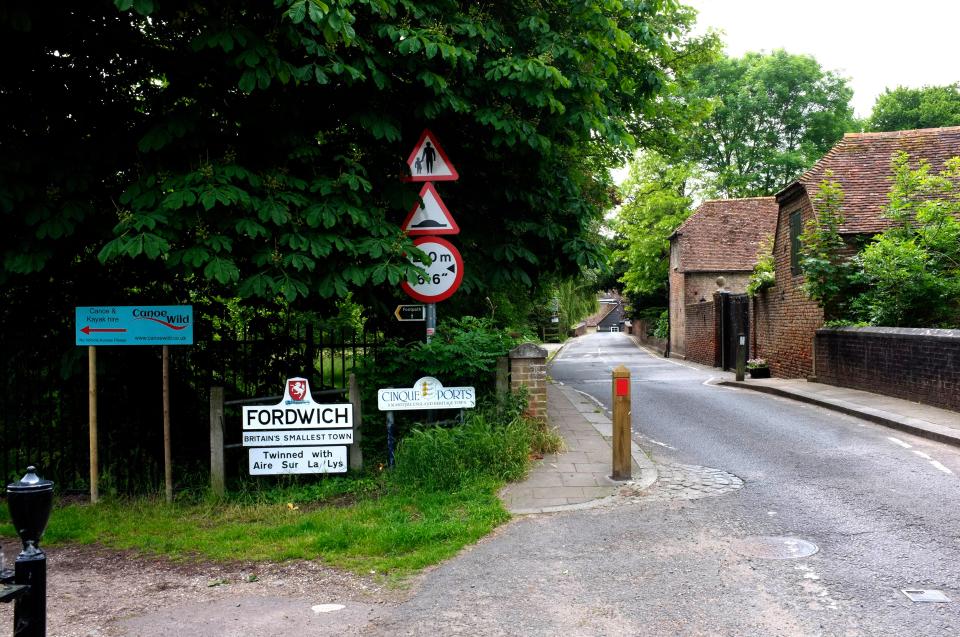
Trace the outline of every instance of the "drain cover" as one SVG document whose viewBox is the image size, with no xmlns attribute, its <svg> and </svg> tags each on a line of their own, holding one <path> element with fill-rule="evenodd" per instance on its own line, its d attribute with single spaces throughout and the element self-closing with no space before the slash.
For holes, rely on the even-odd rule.
<svg viewBox="0 0 960 637">
<path fill-rule="evenodd" d="M 934 602 L 943 603 L 952 601 L 941 591 L 932 589 L 902 589 L 902 591 L 912 602 Z"/>
<path fill-rule="evenodd" d="M 764 559 L 793 559 L 806 557 L 815 554 L 819 550 L 816 544 L 797 538 L 776 536 L 751 536 L 735 541 L 732 546 L 733 550 L 740 555 Z"/>
</svg>

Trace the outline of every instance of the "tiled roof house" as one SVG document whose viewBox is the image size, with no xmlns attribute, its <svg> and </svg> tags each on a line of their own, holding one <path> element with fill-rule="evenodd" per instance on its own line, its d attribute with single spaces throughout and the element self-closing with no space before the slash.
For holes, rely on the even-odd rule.
<svg viewBox="0 0 960 637">
<path fill-rule="evenodd" d="M 615 292 L 609 292 L 599 295 L 598 301 L 600 310 L 585 319 L 586 329 L 591 332 L 600 331 L 619 331 L 620 324 L 623 320 L 624 315 L 623 300 L 621 296 Z"/>
<path fill-rule="evenodd" d="M 713 295 L 717 288 L 717 277 L 724 276 L 726 289 L 734 294 L 744 292 L 756 260 L 761 241 L 773 233 L 778 209 L 773 197 L 705 201 L 670 237 L 670 344 L 671 356 L 688 358 L 704 364 L 714 365 L 714 336 Z"/>
<path fill-rule="evenodd" d="M 768 359 L 773 375 L 784 377 L 809 377 L 814 375 L 813 342 L 816 330 L 824 321 L 822 308 L 806 297 L 801 288 L 803 281 L 798 262 L 799 236 L 808 220 L 813 218 L 816 204 L 813 199 L 828 170 L 841 186 L 844 196 L 841 210 L 845 220 L 840 230 L 843 235 L 873 235 L 890 227 L 891 222 L 882 215 L 891 187 L 891 159 L 900 151 L 908 152 L 912 166 L 918 165 L 921 159 L 929 162 L 934 171 L 940 171 L 947 159 L 960 155 L 960 127 L 873 133 L 849 133 L 799 179 L 776 194 L 778 209 L 774 248 L 776 285 L 757 296 L 754 303 L 753 330 L 753 349 L 757 355 Z"/>
</svg>

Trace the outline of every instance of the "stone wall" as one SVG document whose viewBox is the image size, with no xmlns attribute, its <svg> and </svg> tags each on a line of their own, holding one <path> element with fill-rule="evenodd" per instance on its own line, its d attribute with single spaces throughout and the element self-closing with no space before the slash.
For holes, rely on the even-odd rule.
<svg viewBox="0 0 960 637">
<path fill-rule="evenodd" d="M 816 331 L 823 323 L 823 312 L 817 303 L 808 299 L 802 289 L 803 275 L 793 275 L 791 268 L 791 251 L 789 227 L 789 215 L 800 209 L 804 225 L 813 215 L 809 198 L 801 188 L 797 195 L 781 202 L 774 247 L 776 282 L 774 286 L 758 294 L 754 300 L 751 321 L 754 347 L 752 357 L 767 359 L 773 376 L 793 378 L 806 378 L 813 375 L 813 342 Z"/>
<path fill-rule="evenodd" d="M 685 307 L 686 320 L 685 331 L 686 352 L 684 358 L 705 365 L 712 366 L 716 365 L 716 320 L 716 304 L 712 301 L 707 302 L 690 304 Z"/>
<path fill-rule="evenodd" d="M 546 419 L 547 415 L 546 374 L 546 350 L 532 343 L 526 343 L 518 346 L 509 352 L 510 366 L 510 384 L 512 393 L 519 393 L 525 385 L 527 391 L 528 405 L 525 414 L 533 418 Z"/>
<path fill-rule="evenodd" d="M 672 266 L 669 272 L 669 305 L 670 309 L 669 318 L 670 323 L 669 327 L 670 349 L 672 356 L 682 357 L 685 353 L 684 328 L 685 317 L 684 313 L 685 303 L 685 275 Z M 675 242 L 671 247 L 676 250 Z"/>
<path fill-rule="evenodd" d="M 869 391 L 960 411 L 960 330 L 873 327 L 869 328 L 818 329 L 815 338 L 816 364 L 816 377 L 819 382 Z"/>
</svg>

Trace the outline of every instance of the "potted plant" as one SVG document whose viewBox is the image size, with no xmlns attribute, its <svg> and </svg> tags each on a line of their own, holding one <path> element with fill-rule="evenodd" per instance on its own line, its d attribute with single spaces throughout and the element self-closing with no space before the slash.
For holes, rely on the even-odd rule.
<svg viewBox="0 0 960 637">
<path fill-rule="evenodd" d="M 761 358 L 756 358 L 754 359 L 749 359 L 746 364 L 746 368 L 752 378 L 770 378 L 770 370 L 767 361 Z"/>
</svg>

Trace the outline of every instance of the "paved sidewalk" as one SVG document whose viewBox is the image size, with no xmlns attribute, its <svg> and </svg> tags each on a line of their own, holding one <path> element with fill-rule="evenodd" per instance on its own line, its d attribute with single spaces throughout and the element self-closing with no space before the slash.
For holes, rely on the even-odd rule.
<svg viewBox="0 0 960 637">
<path fill-rule="evenodd" d="M 718 384 L 773 394 L 813 404 L 858 417 L 912 434 L 945 443 L 960 446 L 960 413 L 905 400 L 854 389 L 840 387 L 798 379 L 752 379 L 739 382 L 731 380 L 721 380 Z"/>
<path fill-rule="evenodd" d="M 548 387 L 548 422 L 559 430 L 566 442 L 566 451 L 546 456 L 531 471 L 525 481 L 508 485 L 501 490 L 500 496 L 509 512 L 516 514 L 545 513 L 588 508 L 599 505 L 604 499 L 614 495 L 625 482 L 617 482 L 610 479 L 612 468 L 612 423 L 597 403 L 568 387 L 551 383 Z M 631 443 L 633 461 L 631 485 L 636 489 L 646 488 L 656 481 L 657 471 L 653 464 L 635 443 Z"/>
</svg>

